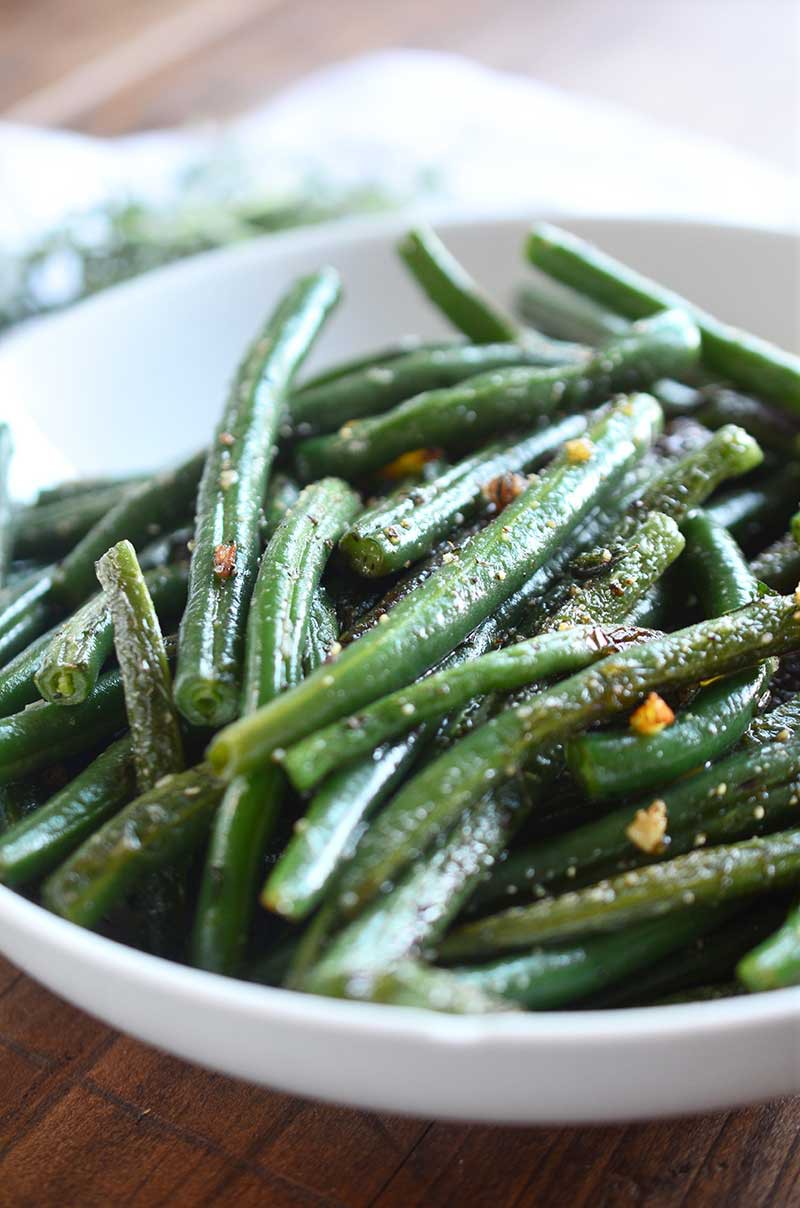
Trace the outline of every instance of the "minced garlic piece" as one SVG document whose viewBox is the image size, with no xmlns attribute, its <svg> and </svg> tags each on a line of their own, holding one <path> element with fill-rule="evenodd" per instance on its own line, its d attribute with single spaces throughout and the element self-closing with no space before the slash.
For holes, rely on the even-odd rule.
<svg viewBox="0 0 800 1208">
<path fill-rule="evenodd" d="M 439 451 L 427 448 L 421 448 L 404 453 L 383 467 L 379 472 L 380 477 L 391 480 L 398 480 L 418 474 L 425 464 L 439 456 Z"/>
<path fill-rule="evenodd" d="M 626 829 L 626 834 L 633 844 L 645 853 L 653 855 L 662 853 L 665 848 L 664 840 L 667 829 L 667 805 L 662 799 L 655 799 L 647 809 L 639 809 L 636 813 L 633 820 Z"/>
<path fill-rule="evenodd" d="M 567 461 L 571 464 L 579 464 L 587 462 L 591 459 L 593 452 L 593 446 L 591 441 L 586 438 L 578 438 L 567 441 L 564 447 Z"/>
<path fill-rule="evenodd" d="M 631 715 L 629 719 L 629 726 L 640 734 L 647 736 L 656 734 L 674 722 L 675 714 L 668 704 L 656 692 L 651 692 L 646 699 Z"/>
</svg>

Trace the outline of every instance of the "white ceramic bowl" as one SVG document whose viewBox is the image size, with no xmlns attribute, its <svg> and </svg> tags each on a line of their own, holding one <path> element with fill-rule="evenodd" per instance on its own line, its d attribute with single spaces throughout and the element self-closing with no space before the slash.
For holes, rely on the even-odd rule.
<svg viewBox="0 0 800 1208">
<path fill-rule="evenodd" d="M 307 1095 L 379 1109 L 455 1118 L 527 1122 L 608 1121 L 718 1108 L 800 1091 L 800 989 L 726 1001 L 623 1011 L 533 1014 L 516 1017 L 448 1017 L 411 1009 L 355 1004 L 267 989 L 189 969 L 140 953 L 60 921 L 8 890 L 0 888 L 0 948 L 34 977 L 110 1024 L 213 1069 Z M 163 270 L 8 339 L 0 348 L 0 398 L 7 412 L 27 412 L 81 472 L 125 470 L 158 462 L 198 446 L 210 429 L 236 358 L 262 316 L 292 278 L 327 262 L 340 268 L 348 297 L 321 344 L 317 361 L 355 353 L 409 330 L 435 335 L 442 326 L 409 283 L 391 250 L 403 222 L 340 224 L 274 238 Z M 797 241 L 785 234 L 675 222 L 582 220 L 569 225 L 728 318 L 790 346 L 798 337 Z M 521 219 L 439 224 L 454 250 L 500 298 L 524 275 L 520 249 L 526 223 Z"/>
</svg>

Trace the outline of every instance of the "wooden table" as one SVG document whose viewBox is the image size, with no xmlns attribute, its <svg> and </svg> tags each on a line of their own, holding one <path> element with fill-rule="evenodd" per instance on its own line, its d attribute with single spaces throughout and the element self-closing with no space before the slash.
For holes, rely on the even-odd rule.
<svg viewBox="0 0 800 1208">
<path fill-rule="evenodd" d="M 115 1033 L 43 990 L 8 964 L 0 961 L 0 1206 L 199 1205 L 216 1202 L 281 1207 L 314 1205 L 501 1208 L 506 1206 L 691 1205 L 788 1205 L 800 1199 L 799 1105 L 793 1100 L 687 1121 L 590 1129 L 517 1129 L 432 1123 L 322 1106 L 212 1075 Z M 787 168 L 797 161 L 797 5 L 794 0 L 561 0 L 403 0 L 135 0 L 3 0 L 0 10 L 0 114 L 106 134 L 234 111 L 326 61 L 393 44 L 460 50 L 484 61 L 625 103 L 751 148 Z"/>
</svg>

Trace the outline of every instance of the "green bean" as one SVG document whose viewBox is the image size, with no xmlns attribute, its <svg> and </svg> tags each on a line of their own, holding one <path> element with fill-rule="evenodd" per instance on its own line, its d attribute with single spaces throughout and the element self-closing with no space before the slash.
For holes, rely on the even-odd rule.
<svg viewBox="0 0 800 1208">
<path fill-rule="evenodd" d="M 407 450 L 423 447 L 473 448 L 484 436 L 530 424 L 560 408 L 576 410 L 608 398 L 617 390 L 641 385 L 667 373 L 678 373 L 693 363 L 698 350 L 698 332 L 682 312 L 667 312 L 655 318 L 632 326 L 629 333 L 607 343 L 583 364 L 546 369 L 520 367 L 478 375 L 452 388 L 421 393 L 382 415 L 347 423 L 337 434 L 310 438 L 297 445 L 296 464 L 302 478 L 314 478 L 325 472 L 356 478 L 388 462 Z"/>
<path fill-rule="evenodd" d="M 553 741 L 562 741 L 575 732 L 634 705 L 651 689 L 688 684 L 751 666 L 768 656 L 800 648 L 800 618 L 794 597 L 768 597 L 739 610 L 640 645 L 631 645 L 497 716 L 450 747 L 404 786 L 383 815 L 391 820 L 390 840 L 362 870 L 357 886 L 347 886 L 356 903 L 366 899 L 416 855 L 416 850 L 488 791 L 514 776 L 532 752 Z M 378 848 L 375 826 L 370 833 L 370 846 Z"/>
<path fill-rule="evenodd" d="M 465 925 L 450 935 L 440 950 L 447 960 L 489 955 L 546 941 L 560 941 L 568 937 L 612 930 L 686 909 L 690 905 L 716 905 L 796 885 L 800 880 L 800 830 L 790 830 L 729 845 L 695 851 L 665 862 L 633 870 L 593 886 L 506 911 Z"/>
<path fill-rule="evenodd" d="M 775 668 L 766 664 L 722 680 L 702 689 L 691 706 L 680 713 L 673 723 L 656 733 L 608 731 L 581 735 L 567 743 L 567 760 L 570 771 L 592 798 L 605 798 L 641 792 L 670 780 L 722 755 L 745 734 Z M 683 530 L 687 540 L 687 559 L 707 614 L 713 617 L 740 607 L 758 597 L 758 584 L 730 533 L 700 511 L 684 521 Z"/>
<path fill-rule="evenodd" d="M 306 392 L 336 381 L 340 378 L 358 371 L 386 365 L 411 352 L 435 351 L 457 347 L 460 342 L 455 340 L 439 341 L 423 341 L 418 335 L 405 335 L 390 344 L 364 354 L 360 354 L 343 361 L 337 361 L 327 368 L 302 381 L 294 390 L 291 397 L 293 401 Z"/>
<path fill-rule="evenodd" d="M 737 979 L 751 992 L 771 990 L 800 984 L 800 905 L 795 905 L 779 929 L 741 959 L 736 966 Z"/>
<path fill-rule="evenodd" d="M 791 591 L 800 581 L 800 547 L 791 534 L 787 534 L 759 553 L 751 562 L 751 569 L 756 578 L 776 590 L 783 592 Z"/>
<path fill-rule="evenodd" d="M 631 542 L 615 570 L 615 574 L 596 579 L 576 590 L 547 620 L 544 629 L 550 639 L 566 639 L 568 649 L 583 631 L 573 627 L 594 625 L 592 642 L 598 645 L 605 635 L 599 626 L 608 627 L 612 640 L 620 644 L 650 636 L 626 627 L 610 629 L 626 620 L 630 609 L 682 548 L 683 541 L 672 520 L 654 513 L 641 528 L 638 538 Z M 418 827 L 406 817 L 404 798 L 402 793 L 384 812 L 368 833 L 364 835 L 343 879 L 343 891 L 358 898 L 372 891 L 364 887 L 390 878 L 406 858 L 407 853 L 397 851 L 397 835 L 411 826 L 408 847 L 423 848 L 449 820 L 429 826 L 427 817 L 429 806 L 419 808 L 416 815 Z M 366 711 L 361 720 L 362 724 L 373 712 L 393 703 L 392 697 Z M 502 662 L 505 651 L 485 657 L 491 662 Z M 313 734 L 301 747 L 311 750 L 318 736 Z M 424 693 L 428 680 L 407 691 Z M 440 673 L 431 680 L 448 682 L 449 673 Z M 539 637 L 531 646 L 535 650 L 543 639 Z M 547 778 L 552 780 L 552 770 L 547 767 Z M 344 744 L 354 741 L 348 735 Z M 531 699 L 528 691 L 522 700 Z M 521 648 L 530 649 L 531 645 L 527 643 Z"/>
<path fill-rule="evenodd" d="M 326 899 L 299 935 L 296 949 L 292 957 L 282 985 L 288 989 L 305 990 L 311 972 L 319 962 L 339 921 L 335 902 Z"/>
<path fill-rule="evenodd" d="M 279 941 L 265 953 L 249 962 L 242 970 L 240 976 L 245 980 L 268 986 L 279 987 L 283 985 L 298 947 L 298 936 L 291 934 L 284 939 Z"/>
<path fill-rule="evenodd" d="M 161 570 L 176 565 L 182 565 L 188 561 L 188 556 L 191 548 L 192 528 L 183 527 L 175 530 L 143 547 L 138 556 L 141 567 L 144 571 Z"/>
<path fill-rule="evenodd" d="M 50 504 L 36 504 L 17 513 L 13 548 L 15 557 L 48 560 L 62 557 L 135 488 L 133 483 L 123 482 Z"/>
<path fill-rule="evenodd" d="M 476 892 L 477 903 L 494 902 L 509 896 L 533 896 L 568 887 L 575 878 L 584 883 L 633 867 L 692 850 L 696 847 L 749 838 L 754 832 L 773 830 L 790 823 L 796 813 L 800 793 L 800 742 L 779 743 L 735 752 L 719 762 L 662 790 L 655 802 L 650 798 L 620 807 L 565 834 L 513 851 L 493 868 L 491 876 Z M 652 842 L 641 847 L 628 832 L 631 825 L 655 804 L 661 806 L 666 828 L 662 839 L 654 828 Z"/>
<path fill-rule="evenodd" d="M 354 978 L 356 992 L 348 995 L 379 1003 L 427 1009 L 451 1014 L 476 1015 L 516 1011 L 514 1004 L 447 970 L 430 966 L 418 961 L 407 960 L 399 962 L 367 982 L 368 990 L 366 994 L 358 993 L 358 980 Z"/>
<path fill-rule="evenodd" d="M 301 921 L 319 904 L 339 868 L 355 844 L 360 828 L 386 799 L 402 779 L 417 757 L 428 734 L 420 729 L 333 774 L 314 796 L 305 815 L 267 881 L 261 898 L 263 906 L 293 921 Z"/>
<path fill-rule="evenodd" d="M 134 476 L 96 476 L 65 480 L 38 491 L 34 506 L 41 507 L 73 500 L 81 496 L 92 494 L 108 488 L 121 488 L 143 481 L 143 475 Z"/>
<path fill-rule="evenodd" d="M 558 764 L 541 756 L 534 774 L 519 782 L 504 786 L 486 804 L 486 810 L 471 811 L 461 826 L 457 826 L 446 842 L 424 856 L 414 870 L 414 885 L 397 893 L 392 888 L 387 919 L 390 952 L 378 952 L 377 964 L 384 968 L 405 956 L 421 950 L 428 925 L 440 936 L 469 897 L 477 883 L 534 808 L 542 809 L 544 799 L 558 775 Z M 342 921 L 340 883 L 334 881 L 338 894 L 329 894 L 304 932 L 285 985 L 297 989 L 308 989 L 309 972 L 321 961 Z M 474 829 L 479 840 L 487 836 L 491 839 L 486 849 L 479 844 L 470 851 L 469 838 Z M 420 903 L 424 904 L 425 918 L 416 918 Z"/>
<path fill-rule="evenodd" d="M 686 990 L 667 995 L 648 1004 L 655 1006 L 668 1006 L 681 1004 L 717 1001 L 741 996 L 743 992 L 737 982 L 730 980 L 726 982 L 709 983 L 709 982 L 694 986 Z"/>
<path fill-rule="evenodd" d="M 9 489 L 9 472 L 13 451 L 13 443 L 10 429 L 6 423 L 0 423 L 0 588 L 6 581 L 15 539 L 14 531 L 15 523 Z"/>
<path fill-rule="evenodd" d="M 653 585 L 631 609 L 626 615 L 626 622 L 632 626 L 653 629 L 665 629 L 670 611 L 668 606 L 669 600 L 669 594 L 666 585 L 662 580 Z"/>
<path fill-rule="evenodd" d="M 628 326 L 628 321 L 578 292 L 556 282 L 526 281 L 516 293 L 516 308 L 524 320 L 549 337 L 596 346 L 613 336 L 623 334 Z"/>
<path fill-rule="evenodd" d="M 4 833 L 35 811 L 41 808 L 60 784 L 54 782 L 64 766 L 54 765 L 35 778 L 29 777 L 22 781 L 0 785 L 0 835 Z"/>
<path fill-rule="evenodd" d="M 26 884 L 51 871 L 104 822 L 130 801 L 136 792 L 136 779 L 130 738 L 126 736 L 111 745 L 74 779 L 37 810 L 20 821 L 0 836 L 0 881 L 13 886 Z"/>
<path fill-rule="evenodd" d="M 631 610 L 646 594 L 667 568 L 682 553 L 685 542 L 673 519 L 659 512 L 651 512 L 640 524 L 637 535 L 628 541 L 607 573 L 580 583 L 571 582 L 567 590 L 567 598 L 554 609 L 541 626 L 542 633 L 555 632 L 579 625 L 598 624 L 609 626 L 628 622 Z"/>
<path fill-rule="evenodd" d="M 664 512 L 681 524 L 692 510 L 704 502 L 723 481 L 748 473 L 762 462 L 763 455 L 759 445 L 742 429 L 730 424 L 716 432 L 708 442 L 701 447 L 692 450 L 676 461 L 670 461 L 647 485 L 637 500 L 627 521 L 622 527 L 622 532 L 635 531 L 639 512 L 655 509 Z"/>
<path fill-rule="evenodd" d="M 434 665 L 549 561 L 598 502 L 614 488 L 628 467 L 641 456 L 660 423 L 660 409 L 648 395 L 628 397 L 611 408 L 589 432 L 592 452 L 588 462 L 572 463 L 566 455 L 556 461 L 543 478 L 507 507 L 498 519 L 474 535 L 455 560 L 441 567 L 415 591 L 393 608 L 386 623 L 375 627 L 290 693 L 218 734 L 208 750 L 213 766 L 229 775 L 260 765 L 277 747 L 286 746 L 414 679 Z"/>
<path fill-rule="evenodd" d="M 49 640 L 35 669 L 35 683 L 43 699 L 72 707 L 88 698 L 114 645 L 114 629 L 106 598 L 102 592 L 92 597 L 68 619 L 49 634 Z M 176 619 L 185 601 L 188 570 L 185 563 L 150 570 L 143 577 L 160 619 Z"/>
<path fill-rule="evenodd" d="M 352 854 L 364 822 L 397 786 L 433 736 L 436 741 L 444 741 L 458 728 L 460 717 L 457 711 L 437 729 L 433 723 L 426 723 L 395 743 L 390 743 L 331 776 L 314 797 L 306 814 L 268 881 L 262 899 L 264 905 L 294 920 L 304 918 L 320 901 L 345 858 Z M 540 591 L 539 575 L 535 576 L 485 620 L 441 665 L 442 669 L 479 657 L 511 632 Z M 322 925 L 301 949 L 297 966 L 305 964 L 309 951 L 316 952 L 317 938 L 324 939 L 327 932 Z"/>
<path fill-rule="evenodd" d="M 311 991 L 349 997 L 368 997 L 375 979 L 407 958 L 417 958 L 427 946 L 437 943 L 491 862 L 508 841 L 531 808 L 532 801 L 520 799 L 517 794 L 502 793 L 466 811 L 442 846 L 426 854 L 388 894 L 373 901 L 360 916 L 333 936 L 320 960 L 306 975 L 302 987 Z"/>
<path fill-rule="evenodd" d="M 613 637 L 594 627 L 585 627 L 566 633 L 534 638 L 484 655 L 473 661 L 459 661 L 371 704 L 368 708 L 315 732 L 285 752 L 281 762 L 296 788 L 304 792 L 315 786 L 337 767 L 367 755 L 382 743 L 408 732 L 422 723 L 435 722 L 479 696 L 495 690 L 507 692 L 543 677 L 567 672 L 584 666 L 613 648 Z"/>
<path fill-rule="evenodd" d="M 430 227 L 417 227 L 408 231 L 398 244 L 399 254 L 434 306 L 443 312 L 456 328 L 469 338 L 479 343 L 517 339 L 520 333 L 518 325 L 484 296 L 475 282 Z"/>
<path fill-rule="evenodd" d="M 537 223 L 532 230 L 527 247 L 528 257 L 535 266 L 561 282 L 576 289 L 627 318 L 637 320 L 667 308 L 680 307 L 694 318 L 702 334 L 704 365 L 746 391 L 751 390 L 792 411 L 800 410 L 800 359 L 763 340 L 726 325 L 670 290 L 658 285 L 573 235 L 545 223 Z"/>
<path fill-rule="evenodd" d="M 0 784 L 17 780 L 67 757 L 88 751 L 121 730 L 125 723 L 125 710 L 120 676 L 116 669 L 101 676 L 92 694 L 81 704 L 69 709 L 43 701 L 32 704 L 19 713 L 0 719 Z"/>
<path fill-rule="evenodd" d="M 400 574 L 388 580 L 391 585 L 372 602 L 372 597 L 368 596 L 369 606 L 343 630 L 339 639 L 342 646 L 347 646 L 376 625 L 385 623 L 381 618 L 428 579 L 435 570 L 459 557 L 464 544 L 484 525 L 473 523 L 459 530 L 443 541 L 427 556 Z M 358 578 L 357 583 L 362 592 L 373 586 Z"/>
<path fill-rule="evenodd" d="M 357 496 L 345 484 L 331 478 L 305 488 L 278 528 L 265 553 L 251 603 L 247 635 L 242 710 L 245 716 L 303 679 L 302 663 L 313 604 L 329 552 L 360 504 Z M 283 776 L 277 768 L 268 765 L 235 778 L 227 789 L 213 827 L 193 933 L 192 946 L 194 962 L 204 968 L 230 973 L 236 969 L 242 958 L 254 905 L 264 849 L 280 808 L 284 790 Z"/>
<path fill-rule="evenodd" d="M 381 414 L 407 399 L 422 392 L 451 387 L 479 374 L 523 366 L 546 368 L 568 364 L 584 364 L 589 356 L 589 351 L 580 345 L 542 341 L 532 344 L 506 343 L 467 344 L 409 353 L 387 364 L 355 371 L 331 382 L 292 396 L 290 407 L 294 430 L 305 437 L 312 433 L 329 433 L 354 420 Z"/>
<path fill-rule="evenodd" d="M 530 1010 L 546 1010 L 567 1006 L 592 994 L 618 984 L 633 973 L 638 973 L 665 956 L 711 932 L 726 918 L 721 908 L 706 907 L 685 911 L 675 917 L 650 920 L 607 935 L 592 936 L 584 940 L 536 950 L 519 956 L 506 956 L 479 966 L 455 967 L 452 972 L 460 981 L 476 991 L 514 1001 Z"/>
<path fill-rule="evenodd" d="M 6 587 L 0 595 L 0 667 L 4 666 L 17 654 L 26 648 L 44 632 L 53 621 L 53 612 L 50 600 L 53 567 L 48 567 L 41 570 L 36 570 L 27 575 L 16 585 Z"/>
<path fill-rule="evenodd" d="M 174 469 L 149 478 L 131 490 L 95 524 L 56 568 L 52 587 L 53 597 L 62 607 L 73 608 L 80 606 L 96 587 L 95 562 L 116 542 L 127 539 L 137 548 L 167 528 L 171 529 L 185 520 L 191 513 L 205 457 L 204 453 L 198 453 Z"/>
<path fill-rule="evenodd" d="M 276 824 L 284 799 L 284 786 L 277 768 L 267 767 L 234 779 L 226 788 L 213 822 L 191 937 L 191 960 L 196 966 L 215 972 L 233 974 L 239 969 L 245 951 L 267 844 Z"/>
<path fill-rule="evenodd" d="M 277 473 L 271 477 L 264 506 L 264 512 L 262 524 L 262 539 L 266 544 L 270 540 L 287 511 L 294 505 L 300 493 L 300 489 L 296 482 L 288 475 L 284 473 Z"/>
<path fill-rule="evenodd" d="M 275 448 L 274 444 L 291 383 L 339 295 L 339 281 L 333 270 L 325 270 L 300 280 L 283 298 L 241 362 L 210 448 L 199 489 L 187 605 L 181 627 L 174 699 L 188 721 L 198 725 L 220 725 L 236 716 L 241 691 L 247 611 L 257 571 L 260 548 L 259 517 Z"/>
<path fill-rule="evenodd" d="M 3 588 L 0 588 L 0 597 L 5 598 L 34 573 L 39 572 L 43 569 L 42 564 L 31 560 L 23 560 L 13 559 L 9 566 L 7 580 Z"/>
<path fill-rule="evenodd" d="M 730 978 L 740 957 L 769 933 L 780 917 L 780 907 L 767 901 L 759 901 L 758 907 L 749 910 L 736 903 L 714 909 L 724 920 L 726 912 L 731 912 L 731 917 L 709 935 L 703 936 L 641 972 L 633 982 L 620 984 L 590 999 L 584 1004 L 591 1009 L 662 1003 L 670 996 L 687 995 L 682 1001 L 693 1000 L 708 983 Z M 664 925 L 675 924 L 686 915 L 681 914 L 664 921 Z"/>
<path fill-rule="evenodd" d="M 797 693 L 771 711 L 761 714 L 752 721 L 745 735 L 745 744 L 750 745 L 760 745 L 775 742 L 786 742 L 800 734 L 800 693 Z"/>
<path fill-rule="evenodd" d="M 687 385 L 669 378 L 663 378 L 654 383 L 651 389 L 654 395 L 662 405 L 667 416 L 679 418 L 696 413 L 703 400 L 703 395 L 696 387 Z"/>
<path fill-rule="evenodd" d="M 762 549 L 765 542 L 784 530 L 791 510 L 800 494 L 800 463 L 792 462 L 756 485 L 731 491 L 717 499 L 706 508 L 707 513 L 718 523 L 729 529 L 739 543 L 751 546 L 757 541 Z"/>
<path fill-rule="evenodd" d="M 309 622 L 303 659 L 303 675 L 308 675 L 322 665 L 331 654 L 338 637 L 338 622 L 334 605 L 326 588 L 321 584 L 311 601 Z"/>
<path fill-rule="evenodd" d="M 347 484 L 335 479 L 324 479 L 305 488 L 277 531 L 265 553 L 259 575 L 258 590 L 251 603 L 242 708 L 243 713 L 247 714 L 302 680 L 302 660 L 312 604 L 331 549 L 359 507 L 359 498 Z"/>
<path fill-rule="evenodd" d="M 97 563 L 97 575 L 102 587 L 113 623 L 114 642 L 122 680 L 139 792 L 146 792 L 166 775 L 182 771 L 184 766 L 183 744 L 179 720 L 172 701 L 172 684 L 166 649 L 154 605 L 131 542 L 123 541 L 110 548 Z"/>
<path fill-rule="evenodd" d="M 40 698 L 35 681 L 35 676 L 50 645 L 57 631 L 53 628 L 41 635 L 11 659 L 0 672 L 0 717 L 9 716 L 22 710 Z"/>
<path fill-rule="evenodd" d="M 118 812 L 88 838 L 44 883 L 41 898 L 48 909 L 84 927 L 93 927 L 133 889 L 152 873 L 170 867 L 179 858 L 197 850 L 203 843 L 224 787 L 206 765 L 201 764 L 182 773 L 170 775 Z"/>
<path fill-rule="evenodd" d="M 326 576 L 326 584 L 332 596 L 336 610 L 341 644 L 346 644 L 345 637 L 355 632 L 362 619 L 380 600 L 388 584 L 368 583 L 355 576 L 340 565 L 333 564 L 328 569 Z"/>
<path fill-rule="evenodd" d="M 443 541 L 426 557 L 392 580 L 392 586 L 338 638 L 342 646 L 348 645 L 378 624 L 385 624 L 383 617 L 427 580 L 437 569 L 458 559 L 469 540 L 486 525 L 478 520 L 451 534 L 451 538 Z M 608 499 L 603 501 L 603 506 L 594 510 L 578 531 L 572 534 L 539 572 L 520 589 L 520 600 L 509 599 L 501 608 L 501 612 L 508 609 L 521 619 L 523 611 L 526 618 L 525 632 L 529 634 L 535 631 L 534 618 L 544 606 L 542 595 L 553 580 L 565 570 L 570 560 L 589 542 L 607 529 L 609 522 L 606 512 L 619 510 L 618 487 L 612 487 Z"/>
<path fill-rule="evenodd" d="M 491 498 L 492 484 L 506 475 L 529 472 L 564 442 L 581 436 L 587 425 L 584 416 L 573 416 L 524 437 L 499 442 L 450 466 L 430 483 L 403 490 L 364 512 L 346 532 L 340 544 L 344 557 L 356 572 L 369 577 L 385 575 L 415 561 L 430 551 L 434 544 L 471 516 Z"/>
<path fill-rule="evenodd" d="M 782 456 L 800 454 L 800 432 L 790 416 L 759 400 L 732 390 L 718 387 L 708 387 L 701 393 L 704 400 L 697 413 L 697 418 L 708 427 L 714 429 L 728 423 L 734 423 L 743 427 L 765 447 L 775 451 Z"/>
<path fill-rule="evenodd" d="M 490 653 L 431 675 L 404 689 L 380 699 L 365 710 L 314 733 L 288 750 L 282 762 L 296 788 L 305 791 L 312 787 L 339 765 L 367 754 L 379 744 L 403 733 L 422 722 L 438 720 L 473 699 L 494 691 L 508 693 L 536 682 L 575 672 L 618 648 L 616 633 L 591 624 L 559 632 L 546 633 Z M 667 521 L 672 527 L 676 542 L 681 541 L 673 522 Z"/>
<path fill-rule="evenodd" d="M 674 723 L 658 733 L 647 735 L 614 730 L 583 735 L 567 742 L 567 761 L 570 772 L 592 800 L 603 800 L 645 791 L 666 783 L 723 754 L 738 742 L 751 722 L 774 671 L 774 666 L 766 666 L 727 677 L 703 690 L 692 705 L 680 712 Z"/>
</svg>

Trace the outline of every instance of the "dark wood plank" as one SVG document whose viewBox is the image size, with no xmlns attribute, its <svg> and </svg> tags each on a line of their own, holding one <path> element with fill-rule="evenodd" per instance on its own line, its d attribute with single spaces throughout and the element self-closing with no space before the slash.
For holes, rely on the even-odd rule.
<svg viewBox="0 0 800 1208">
<path fill-rule="evenodd" d="M 785 1100 L 760 1106 L 746 1113 L 731 1113 L 726 1119 L 704 1162 L 684 1191 L 687 1202 L 703 1208 L 722 1203 L 737 1208 L 771 1203 L 772 1189 L 783 1166 L 790 1155 L 798 1136 L 798 1113 L 796 1100 Z M 754 1154 L 758 1154 L 758 1161 L 753 1161 Z"/>
<path fill-rule="evenodd" d="M 23 1094 L 8 1096 L 0 1083 L 0 1126 L 2 1130 L 0 1145 L 0 1167 L 19 1142 L 38 1130 L 41 1121 L 71 1086 L 114 1041 L 113 1031 L 60 1000 L 26 977 L 19 977 L 0 998 L 0 1049 L 3 1070 L 7 1062 L 26 1062 L 28 1073 Z"/>
<path fill-rule="evenodd" d="M 369 1202 L 402 1161 L 426 1126 L 419 1122 L 378 1117 L 346 1109 L 333 1109 L 242 1084 L 195 1068 L 125 1038 L 108 1051 L 89 1072 L 83 1083 L 134 1110 L 146 1105 L 148 1111 L 181 1134 L 234 1159 L 245 1155 L 253 1170 L 269 1171 L 322 1196 L 341 1198 L 357 1184 L 360 1204 Z M 338 1156 L 335 1164 L 327 1160 L 333 1151 Z"/>
<path fill-rule="evenodd" d="M 195 1171 L 201 1157 L 204 1169 L 204 1179 L 214 1180 L 227 1170 L 229 1177 L 238 1176 L 238 1168 L 218 1155 L 199 1149 L 146 1114 L 135 1114 L 82 1086 L 74 1086 L 52 1106 L 43 1121 L 43 1130 L 30 1132 L 14 1149 L 13 1156 L 0 1161 L 4 1185 L 14 1198 L 8 1202 L 23 1205 L 78 1204 L 85 1208 L 102 1208 L 125 1199 L 132 1203 L 181 1202 L 174 1189 Z M 281 1187 L 282 1204 L 306 1208 L 314 1202 L 300 1192 L 294 1196 Z M 262 1195 L 273 1189 L 267 1181 L 262 1184 Z"/>
</svg>

